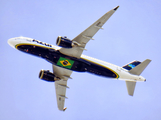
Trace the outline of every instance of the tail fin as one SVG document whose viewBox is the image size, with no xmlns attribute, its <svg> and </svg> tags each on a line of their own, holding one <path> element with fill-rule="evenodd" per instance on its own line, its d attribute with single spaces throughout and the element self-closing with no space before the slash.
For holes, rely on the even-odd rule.
<svg viewBox="0 0 161 120">
<path fill-rule="evenodd" d="M 122 68 L 129 70 L 133 69 L 135 67 L 141 63 L 140 61 L 135 61 L 137 60 L 133 61 L 129 63 L 128 64 L 123 66 Z"/>
<path fill-rule="evenodd" d="M 136 61 L 134 61 L 122 67 L 124 68 L 130 71 L 128 71 L 128 72 L 135 75 L 140 75 L 147 66 L 151 61 L 150 59 L 146 59 L 146 60 L 142 62 Z M 135 87 L 136 86 L 136 82 L 134 81 L 126 81 L 127 91 L 128 89 L 128 94 L 131 96 L 133 96 Z"/>
</svg>

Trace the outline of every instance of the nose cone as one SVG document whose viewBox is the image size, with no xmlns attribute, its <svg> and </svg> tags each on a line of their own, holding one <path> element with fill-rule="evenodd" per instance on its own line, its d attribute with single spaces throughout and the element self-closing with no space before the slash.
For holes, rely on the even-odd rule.
<svg viewBox="0 0 161 120">
<path fill-rule="evenodd" d="M 11 47 L 15 48 L 16 42 L 14 38 L 12 38 L 8 40 L 8 43 Z"/>
<path fill-rule="evenodd" d="M 16 38 L 12 38 L 8 40 L 8 43 L 11 47 L 15 48 L 16 45 L 22 42 Z"/>
</svg>

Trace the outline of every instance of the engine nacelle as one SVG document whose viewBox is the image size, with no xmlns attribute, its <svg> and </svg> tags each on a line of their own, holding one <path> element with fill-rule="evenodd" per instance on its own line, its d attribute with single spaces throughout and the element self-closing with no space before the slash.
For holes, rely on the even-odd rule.
<svg viewBox="0 0 161 120">
<path fill-rule="evenodd" d="M 46 81 L 51 82 L 56 82 L 54 81 L 59 80 L 61 79 L 57 77 L 52 73 L 48 70 L 41 70 L 39 74 L 39 78 Z"/>
<path fill-rule="evenodd" d="M 57 45 L 65 48 L 72 48 L 74 44 L 73 43 L 73 42 L 65 37 L 58 36 L 56 43 Z"/>
</svg>

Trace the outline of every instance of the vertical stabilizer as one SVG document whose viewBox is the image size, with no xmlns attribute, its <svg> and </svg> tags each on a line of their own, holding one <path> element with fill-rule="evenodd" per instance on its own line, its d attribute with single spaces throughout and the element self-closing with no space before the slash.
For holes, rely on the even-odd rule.
<svg viewBox="0 0 161 120">
<path fill-rule="evenodd" d="M 141 63 L 142 62 L 138 61 L 135 60 L 123 66 L 122 68 L 129 70 L 133 69 L 135 67 Z"/>
</svg>

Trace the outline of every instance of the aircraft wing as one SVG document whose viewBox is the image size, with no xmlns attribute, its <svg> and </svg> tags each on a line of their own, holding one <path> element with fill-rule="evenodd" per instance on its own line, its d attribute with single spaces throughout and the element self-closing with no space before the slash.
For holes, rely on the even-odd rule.
<svg viewBox="0 0 161 120">
<path fill-rule="evenodd" d="M 55 65 L 53 65 L 53 72 L 55 75 L 56 76 L 60 78 L 60 80 L 56 81 L 55 82 L 55 87 L 56 93 L 57 103 L 58 109 L 63 111 L 64 110 L 64 106 L 65 98 L 67 98 L 66 95 L 66 88 L 70 88 L 67 86 L 67 81 L 69 77 L 70 79 L 70 76 L 72 72 L 73 71 L 63 68 L 59 67 Z"/>
<path fill-rule="evenodd" d="M 67 55 L 74 57 L 80 58 L 80 57 L 82 53 L 84 49 L 85 51 L 85 46 L 88 41 L 92 39 L 93 39 L 93 37 L 97 32 L 99 29 L 103 29 L 102 27 L 105 23 L 118 8 L 120 6 L 118 6 L 108 12 L 95 22 L 85 30 L 77 36 L 72 40 L 76 45 L 77 46 L 73 46 L 75 47 L 69 49 L 63 48 L 60 49 L 60 52 Z"/>
</svg>

